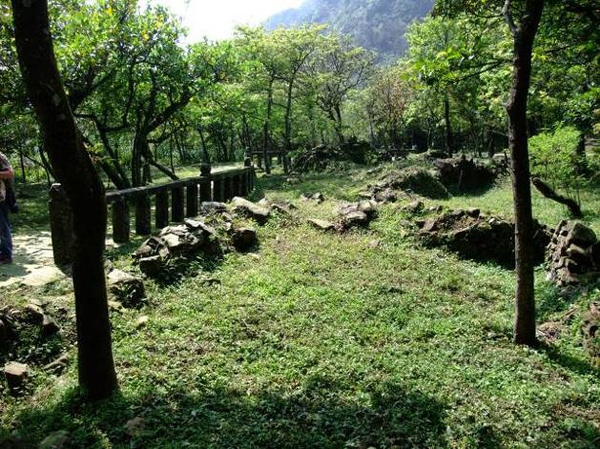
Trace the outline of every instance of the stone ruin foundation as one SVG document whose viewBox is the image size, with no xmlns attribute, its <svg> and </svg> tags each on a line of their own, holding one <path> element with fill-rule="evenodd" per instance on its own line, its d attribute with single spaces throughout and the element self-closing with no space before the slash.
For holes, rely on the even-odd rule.
<svg viewBox="0 0 600 449">
<path fill-rule="evenodd" d="M 417 221 L 419 229 L 417 235 L 420 241 L 427 247 L 444 247 L 466 259 L 487 262 L 494 262 L 506 268 L 513 269 L 515 265 L 514 244 L 514 224 L 500 218 L 481 214 L 479 209 L 474 208 L 466 210 L 454 210 L 433 218 Z M 551 238 L 552 232 L 546 226 L 534 221 L 534 264 L 542 264 L 545 259 L 545 250 Z"/>
<path fill-rule="evenodd" d="M 548 278 L 554 281 L 559 286 L 577 285 L 600 279 L 600 244 L 593 230 L 578 222 L 562 220 L 553 235 L 549 244 L 547 260 L 548 268 Z"/>
</svg>

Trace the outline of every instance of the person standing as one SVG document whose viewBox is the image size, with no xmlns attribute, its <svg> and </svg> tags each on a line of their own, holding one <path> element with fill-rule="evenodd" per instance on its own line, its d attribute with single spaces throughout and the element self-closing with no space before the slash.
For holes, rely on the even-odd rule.
<svg viewBox="0 0 600 449">
<path fill-rule="evenodd" d="M 0 264 L 8 264 L 12 263 L 12 238 L 10 226 L 8 218 L 9 211 L 6 202 L 6 194 L 7 188 L 5 180 L 11 180 L 14 176 L 14 172 L 7 157 L 0 151 Z"/>
</svg>

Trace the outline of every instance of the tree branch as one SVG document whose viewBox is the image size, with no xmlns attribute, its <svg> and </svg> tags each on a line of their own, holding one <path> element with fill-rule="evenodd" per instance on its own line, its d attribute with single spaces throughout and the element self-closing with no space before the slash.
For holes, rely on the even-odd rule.
<svg viewBox="0 0 600 449">
<path fill-rule="evenodd" d="M 510 13 L 511 0 L 505 0 L 504 6 L 503 6 L 502 10 L 502 14 L 503 14 L 511 32 L 514 35 L 512 36 L 516 35 L 517 31 L 517 27 L 512 16 L 511 11 Z"/>
<path fill-rule="evenodd" d="M 580 207 L 577 202 L 570 198 L 565 197 L 555 192 L 550 186 L 545 183 L 539 178 L 533 177 L 531 181 L 534 186 L 543 196 L 547 198 L 555 201 L 566 206 L 567 206 L 572 217 L 577 218 L 582 218 L 583 214 Z"/>
</svg>

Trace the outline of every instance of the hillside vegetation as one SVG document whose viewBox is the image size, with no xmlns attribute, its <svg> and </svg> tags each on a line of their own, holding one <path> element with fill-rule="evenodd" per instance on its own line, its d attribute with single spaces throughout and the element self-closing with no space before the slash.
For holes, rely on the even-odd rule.
<svg viewBox="0 0 600 449">
<path fill-rule="evenodd" d="M 286 10 L 269 18 L 265 24 L 267 29 L 273 29 L 279 26 L 298 26 L 302 24 L 328 24 L 335 30 L 353 36 L 356 44 L 379 53 L 383 59 L 391 60 L 402 55 L 407 50 L 407 43 L 405 35 L 410 24 L 425 17 L 432 10 L 434 0 L 376 0 L 367 2 L 358 0 L 307 0 L 299 8 Z"/>
</svg>

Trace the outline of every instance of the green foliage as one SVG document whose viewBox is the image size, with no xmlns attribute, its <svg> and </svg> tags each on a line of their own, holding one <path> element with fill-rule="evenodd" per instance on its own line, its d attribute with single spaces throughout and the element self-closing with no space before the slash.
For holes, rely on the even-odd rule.
<svg viewBox="0 0 600 449">
<path fill-rule="evenodd" d="M 548 182 L 555 188 L 559 188 L 572 194 L 578 192 L 585 181 L 583 174 L 583 167 L 585 167 L 585 154 L 580 154 L 577 150 L 581 134 L 573 127 L 559 127 L 551 133 L 541 133 L 529 139 L 531 167 L 532 175 L 541 177 L 544 181 Z"/>
</svg>

